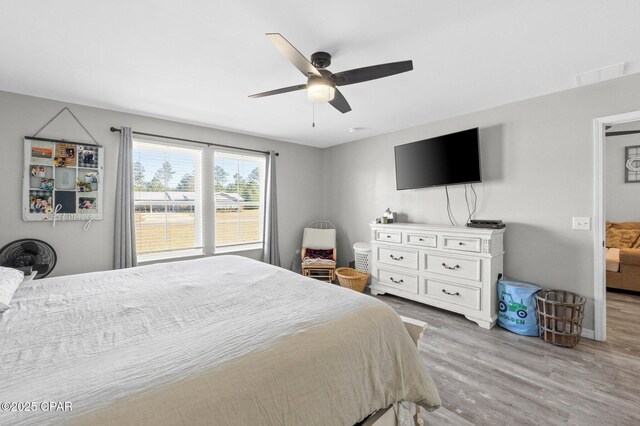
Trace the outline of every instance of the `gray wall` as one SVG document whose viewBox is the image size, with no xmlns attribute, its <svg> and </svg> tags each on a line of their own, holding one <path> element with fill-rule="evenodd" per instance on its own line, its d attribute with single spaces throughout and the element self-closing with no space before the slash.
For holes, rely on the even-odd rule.
<svg viewBox="0 0 640 426">
<path fill-rule="evenodd" d="M 395 187 L 393 146 L 473 127 L 480 127 L 482 167 L 484 183 L 476 185 L 479 196 L 476 218 L 501 219 L 508 223 L 505 238 L 505 271 L 508 276 L 533 281 L 546 286 L 576 291 L 590 298 L 585 321 L 585 328 L 593 329 L 593 232 L 571 230 L 571 216 L 593 216 L 593 118 L 640 109 L 640 74 L 532 99 L 333 147 L 324 151 L 326 216 L 337 224 L 339 239 L 339 263 L 344 264 L 353 257 L 352 244 L 357 241 L 369 241 L 368 223 L 388 207 L 402 214 L 403 221 L 448 225 L 444 188 L 397 191 Z M 458 223 L 463 224 L 466 218 L 463 186 L 450 187 L 453 212 Z"/>
<path fill-rule="evenodd" d="M 625 183 L 625 147 L 628 146 L 640 145 L 640 134 L 629 135 L 610 137 L 606 138 L 605 144 L 606 152 L 606 184 L 605 191 L 606 207 L 605 212 L 606 220 L 618 222 L 627 221 L 640 221 L 640 183 Z M 640 122 L 635 122 L 633 126 L 629 126 L 629 129 L 640 130 Z M 622 127 L 615 126 L 611 131 L 623 130 Z"/>
<path fill-rule="evenodd" d="M 113 265 L 115 180 L 118 143 L 118 134 L 108 131 L 110 126 L 131 126 L 134 130 L 214 142 L 240 147 L 264 150 L 273 149 L 280 152 L 277 162 L 280 244 L 283 266 L 288 267 L 301 242 L 301 236 L 304 226 L 318 217 L 322 210 L 323 200 L 317 195 L 301 198 L 308 190 L 305 182 L 318 180 L 322 172 L 322 151 L 316 148 L 141 116 L 76 105 L 4 92 L 0 92 L 0 150 L 2 157 L 0 164 L 0 246 L 19 238 L 38 238 L 49 242 L 58 253 L 58 264 L 53 275 L 59 275 L 111 269 Z M 59 222 L 54 229 L 50 223 L 23 222 L 21 210 L 21 186 L 23 163 L 23 137 L 32 135 L 64 106 L 68 106 L 105 148 L 105 174 L 104 221 L 94 221 L 89 232 L 83 232 L 83 222 Z M 91 141 L 65 112 L 61 117 L 44 130 L 39 136 L 86 142 Z M 239 253 L 254 258 L 261 258 L 261 250 Z"/>
<path fill-rule="evenodd" d="M 479 196 L 477 217 L 502 219 L 507 222 L 505 270 L 511 276 L 581 293 L 590 299 L 585 326 L 593 329 L 593 251 L 592 232 L 571 230 L 571 216 L 593 216 L 593 118 L 640 109 L 640 74 L 620 79 L 515 103 L 321 150 L 304 146 L 152 118 L 75 105 L 69 106 L 105 147 L 105 220 L 94 222 L 89 232 L 83 232 L 81 222 L 59 223 L 55 229 L 46 223 L 22 222 L 21 215 L 22 137 L 33 133 L 66 104 L 54 101 L 0 92 L 0 130 L 3 159 L 0 175 L 2 202 L 0 206 L 0 245 L 18 238 L 35 237 L 51 242 L 60 255 L 56 275 L 111 269 L 113 260 L 113 207 L 118 136 L 108 131 L 109 126 L 126 125 L 138 130 L 217 142 L 241 147 L 279 150 L 278 183 L 280 236 L 283 265 L 288 266 L 299 245 L 303 226 L 323 214 L 338 226 L 340 264 L 352 259 L 352 243 L 369 240 L 368 223 L 388 207 L 400 213 L 403 221 L 447 224 L 444 188 L 396 191 L 392 148 L 396 145 L 477 126 L 481 128 L 481 152 L 484 183 L 476 185 Z M 89 141 L 70 120 L 66 119 L 41 134 L 46 137 Z M 457 222 L 461 224 L 466 220 L 463 186 L 451 187 L 452 208 Z M 305 197 L 307 176 L 323 177 L 322 193 Z M 255 251 L 243 254 L 256 258 L 261 254 Z"/>
</svg>

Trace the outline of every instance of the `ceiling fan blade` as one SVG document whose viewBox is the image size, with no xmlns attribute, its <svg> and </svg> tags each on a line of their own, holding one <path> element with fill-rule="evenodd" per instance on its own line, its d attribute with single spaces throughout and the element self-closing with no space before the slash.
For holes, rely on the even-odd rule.
<svg viewBox="0 0 640 426">
<path fill-rule="evenodd" d="M 343 114 L 348 112 L 352 110 L 349 104 L 346 99 L 338 89 L 335 90 L 335 95 L 334 99 L 329 102 L 331 105 Z"/>
<path fill-rule="evenodd" d="M 310 74 L 321 77 L 320 72 L 311 64 L 307 58 L 303 55 L 289 42 L 279 33 L 267 33 L 266 35 L 280 52 L 306 77 Z"/>
<path fill-rule="evenodd" d="M 628 131 L 618 131 L 606 132 L 605 136 L 609 137 L 610 136 L 618 136 L 627 135 L 636 134 L 640 133 L 640 130 L 630 130 Z"/>
<path fill-rule="evenodd" d="M 381 78 L 413 70 L 413 65 L 411 60 L 403 61 L 372 66 L 349 70 L 333 74 L 332 76 L 334 83 L 338 86 L 353 84 Z"/>
<path fill-rule="evenodd" d="M 268 96 L 285 93 L 299 90 L 306 89 L 306 84 L 303 84 L 299 85 L 291 86 L 287 87 L 273 90 L 265 92 L 254 94 L 249 96 L 249 98 L 258 98 Z"/>
</svg>

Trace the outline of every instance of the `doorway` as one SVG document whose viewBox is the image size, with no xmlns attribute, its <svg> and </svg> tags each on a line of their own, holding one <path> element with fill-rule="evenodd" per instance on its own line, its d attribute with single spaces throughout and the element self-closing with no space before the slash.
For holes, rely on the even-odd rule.
<svg viewBox="0 0 640 426">
<path fill-rule="evenodd" d="M 636 130 L 640 130 L 640 111 L 628 113 L 594 119 L 594 166 L 595 170 L 594 181 L 594 299 L 595 317 L 594 336 L 596 340 L 605 341 L 607 337 L 607 296 L 606 227 L 607 213 L 612 214 L 612 210 L 607 211 L 607 177 L 608 173 L 607 166 L 607 140 L 612 137 L 621 136 L 620 132 L 631 131 L 630 123 L 637 122 Z M 632 167 L 638 166 L 637 162 L 632 161 Z M 622 168 L 619 173 L 626 173 Z M 637 188 L 640 192 L 640 182 Z M 609 274 L 611 284 L 612 274 Z M 626 185 L 634 185 L 632 182 Z M 617 171 L 611 170 L 612 174 Z"/>
</svg>

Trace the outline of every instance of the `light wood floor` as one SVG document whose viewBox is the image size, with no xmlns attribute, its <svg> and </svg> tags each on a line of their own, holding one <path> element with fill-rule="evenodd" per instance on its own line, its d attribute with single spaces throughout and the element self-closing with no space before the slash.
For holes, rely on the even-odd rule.
<svg viewBox="0 0 640 426">
<path fill-rule="evenodd" d="M 534 337 L 518 336 L 497 326 L 490 330 L 485 330 L 461 316 L 389 295 L 375 296 L 391 305 L 399 314 L 426 321 L 429 325 L 420 350 L 431 374 L 438 386 L 444 407 L 424 416 L 426 425 L 640 425 L 640 296 L 609 292 L 607 296 L 608 328 L 608 341 L 604 343 L 584 339 L 573 349 L 557 347 Z"/>
</svg>

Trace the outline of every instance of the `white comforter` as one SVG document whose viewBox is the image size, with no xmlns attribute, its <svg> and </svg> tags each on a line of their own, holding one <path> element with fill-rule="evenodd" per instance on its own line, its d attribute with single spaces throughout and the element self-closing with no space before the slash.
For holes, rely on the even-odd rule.
<svg viewBox="0 0 640 426">
<path fill-rule="evenodd" d="M 386 304 L 355 292 L 302 277 L 285 270 L 240 257 L 224 256 L 119 270 L 39 280 L 20 284 L 9 309 L 0 319 L 0 402 L 36 402 L 35 412 L 0 412 L 0 424 L 44 424 L 65 422 L 99 424 L 332 425 L 350 425 L 398 400 L 414 401 L 430 410 L 439 407 L 439 395 L 399 317 Z M 72 411 L 44 412 L 41 402 L 71 402 Z"/>
</svg>

